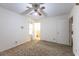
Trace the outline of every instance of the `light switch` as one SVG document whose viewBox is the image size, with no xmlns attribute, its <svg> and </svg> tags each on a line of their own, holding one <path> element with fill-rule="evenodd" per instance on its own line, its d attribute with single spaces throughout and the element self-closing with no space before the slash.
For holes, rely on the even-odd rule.
<svg viewBox="0 0 79 59">
<path fill-rule="evenodd" d="M 24 26 L 21 26 L 21 29 L 24 29 Z"/>
</svg>

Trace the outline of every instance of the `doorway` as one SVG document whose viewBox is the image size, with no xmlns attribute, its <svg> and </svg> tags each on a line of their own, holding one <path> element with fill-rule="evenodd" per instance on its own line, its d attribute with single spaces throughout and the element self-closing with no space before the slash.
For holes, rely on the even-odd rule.
<svg viewBox="0 0 79 59">
<path fill-rule="evenodd" d="M 34 23 L 34 39 L 36 40 L 40 40 L 40 23 Z"/>
<path fill-rule="evenodd" d="M 40 23 L 30 23 L 29 26 L 29 32 L 31 40 L 40 40 Z"/>
<path fill-rule="evenodd" d="M 73 36 L 72 38 L 73 32 L 73 28 L 72 30 L 73 22 L 73 15 L 69 20 L 69 42 L 70 46 L 73 46 Z"/>
</svg>

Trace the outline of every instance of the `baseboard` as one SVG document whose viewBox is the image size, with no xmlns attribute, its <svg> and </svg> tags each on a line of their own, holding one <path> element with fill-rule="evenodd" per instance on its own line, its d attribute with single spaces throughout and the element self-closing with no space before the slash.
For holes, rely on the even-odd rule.
<svg viewBox="0 0 79 59">
<path fill-rule="evenodd" d="M 70 46 L 69 44 L 65 44 L 56 42 L 54 41 L 44 40 L 42 41 L 46 41 L 59 44 Z"/>
<path fill-rule="evenodd" d="M 31 40 L 26 40 L 26 41 L 19 44 L 17 44 L 13 46 L 3 50 L 0 50 L 0 52 L 3 52 L 16 47 L 21 45 L 25 43 L 30 41 Z"/>
</svg>

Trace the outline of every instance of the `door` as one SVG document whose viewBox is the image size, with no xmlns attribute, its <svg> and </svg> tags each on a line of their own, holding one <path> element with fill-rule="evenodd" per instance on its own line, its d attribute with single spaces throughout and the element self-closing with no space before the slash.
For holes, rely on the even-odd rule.
<svg viewBox="0 0 79 59">
<path fill-rule="evenodd" d="M 33 24 L 31 22 L 29 25 L 29 35 L 31 40 L 33 40 Z"/>
</svg>

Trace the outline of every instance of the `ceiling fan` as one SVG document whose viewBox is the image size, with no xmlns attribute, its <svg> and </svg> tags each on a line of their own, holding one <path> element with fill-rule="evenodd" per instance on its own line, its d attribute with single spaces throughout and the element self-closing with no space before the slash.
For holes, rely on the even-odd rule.
<svg viewBox="0 0 79 59">
<path fill-rule="evenodd" d="M 41 6 L 43 7 L 39 6 L 45 3 L 29 3 L 32 7 L 27 6 L 28 9 L 23 12 L 22 14 L 24 15 L 30 13 L 31 11 L 35 11 L 34 12 L 30 14 L 37 13 L 40 17 L 42 15 L 47 16 L 47 15 L 44 11 L 43 9 L 45 9 L 45 6 Z"/>
</svg>

